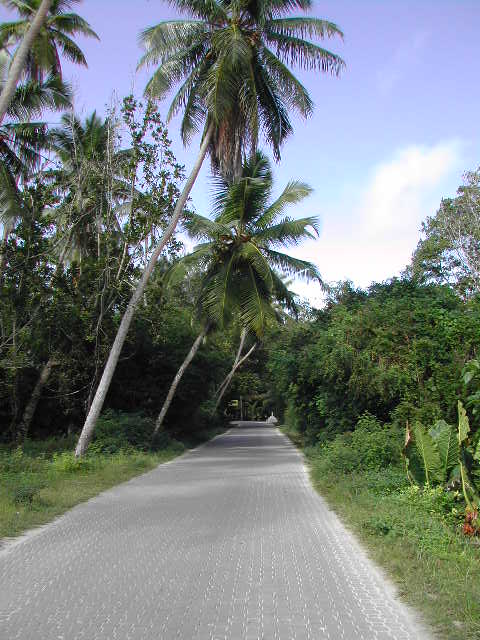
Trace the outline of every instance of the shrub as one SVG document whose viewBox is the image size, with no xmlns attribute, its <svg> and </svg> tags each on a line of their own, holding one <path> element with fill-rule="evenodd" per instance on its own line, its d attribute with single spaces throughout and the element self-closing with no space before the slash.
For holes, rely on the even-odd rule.
<svg viewBox="0 0 480 640">
<path fill-rule="evenodd" d="M 152 444 L 152 435 L 154 428 L 153 420 L 140 413 L 127 413 L 108 410 L 99 418 L 95 432 L 94 440 L 91 446 L 91 451 L 99 453 L 113 453 L 133 447 L 142 450 L 148 450 Z"/>
<path fill-rule="evenodd" d="M 402 436 L 398 430 L 390 425 L 383 425 L 373 416 L 366 412 L 358 420 L 355 431 L 337 435 L 334 440 L 327 443 L 320 444 L 308 450 L 308 455 L 316 460 L 314 464 L 318 470 L 319 465 L 324 471 L 344 474 L 356 471 L 371 471 L 380 470 L 391 465 L 398 465 L 400 460 Z"/>
<path fill-rule="evenodd" d="M 45 482 L 39 479 L 38 475 L 34 475 L 29 473 L 22 473 L 22 472 L 17 475 L 12 475 L 3 479 L 6 485 L 8 499 L 17 506 L 24 506 L 31 507 L 36 496 L 45 487 Z"/>
<path fill-rule="evenodd" d="M 87 457 L 79 458 L 75 458 L 74 454 L 70 452 L 54 453 L 50 466 L 50 470 L 54 473 L 79 473 L 86 472 L 92 469 L 94 465 L 92 460 Z"/>
</svg>

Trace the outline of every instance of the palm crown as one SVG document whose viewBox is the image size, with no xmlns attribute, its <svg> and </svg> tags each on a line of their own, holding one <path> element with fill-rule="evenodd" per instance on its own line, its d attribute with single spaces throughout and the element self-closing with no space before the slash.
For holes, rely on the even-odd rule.
<svg viewBox="0 0 480 640">
<path fill-rule="evenodd" d="M 91 28 L 87 21 L 78 15 L 68 11 L 81 0 L 54 0 L 44 24 L 34 42 L 28 57 L 26 70 L 27 76 L 38 81 L 42 80 L 46 74 L 61 75 L 60 53 L 74 63 L 87 66 L 85 55 L 71 37 L 79 34 L 98 39 L 97 35 Z M 8 48 L 22 39 L 29 27 L 32 19 L 39 7 L 41 0 L 4 0 L 3 4 L 17 12 L 21 19 L 13 22 L 7 22 L 0 25 L 0 48 Z"/>
<path fill-rule="evenodd" d="M 292 257 L 280 251 L 281 247 L 298 244 L 302 239 L 314 237 L 318 229 L 318 219 L 314 217 L 295 219 L 284 216 L 285 208 L 301 201 L 311 193 L 311 188 L 302 182 L 294 181 L 289 182 L 277 200 L 270 202 L 272 190 L 272 176 L 270 164 L 264 155 L 258 152 L 255 156 L 244 164 L 242 178 L 233 184 L 218 177 L 215 198 L 215 216 L 214 220 L 194 214 L 187 224 L 188 232 L 195 240 L 204 240 L 174 267 L 170 276 L 176 279 L 190 269 L 201 269 L 203 276 L 198 297 L 198 306 L 201 313 L 218 326 L 224 325 L 234 314 L 238 314 L 241 324 L 259 334 L 263 332 L 267 318 L 273 314 L 272 302 L 281 301 L 293 310 L 294 301 L 281 276 L 292 275 L 320 280 L 320 275 L 312 263 Z"/>
<path fill-rule="evenodd" d="M 59 110 L 71 107 L 72 90 L 56 76 L 49 75 L 42 83 L 31 79 L 17 87 L 7 113 L 8 119 L 0 124 L 0 218 L 4 223 L 18 215 L 20 208 L 20 200 L 18 190 L 19 183 L 28 179 L 34 169 L 39 167 L 42 157 L 42 151 L 48 149 L 47 125 L 40 121 L 32 121 L 32 118 L 40 116 L 44 109 Z M 9 63 L 8 56 L 4 51 L 0 51 L 0 89 L 4 84 Z"/>
<path fill-rule="evenodd" d="M 215 127 L 210 152 L 213 163 L 222 175 L 238 177 L 241 172 L 242 156 L 248 149 L 255 150 L 261 131 L 272 146 L 275 158 L 279 160 L 281 143 L 293 131 L 288 111 L 294 111 L 306 117 L 311 114 L 313 106 L 308 92 L 290 70 L 288 64 L 338 74 L 344 63 L 340 57 L 309 40 L 343 35 L 333 22 L 310 17 L 289 17 L 292 10 L 308 10 L 312 3 L 308 0 L 289 1 L 281 0 L 170 0 L 170 4 L 189 16 L 188 20 L 165 21 L 144 31 L 140 38 L 147 51 L 138 65 L 159 65 L 145 89 L 151 96 L 162 98 L 177 84 L 182 83 L 170 106 L 168 119 L 183 109 L 181 132 L 185 144 L 203 124 L 214 123 Z"/>
</svg>

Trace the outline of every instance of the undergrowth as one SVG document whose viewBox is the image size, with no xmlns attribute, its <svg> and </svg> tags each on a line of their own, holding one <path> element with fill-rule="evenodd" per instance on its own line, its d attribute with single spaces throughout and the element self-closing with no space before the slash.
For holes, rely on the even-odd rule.
<svg viewBox="0 0 480 640">
<path fill-rule="evenodd" d="M 107 412 L 99 421 L 94 439 L 85 457 L 78 459 L 74 457 L 75 436 L 37 441 L 28 440 L 19 447 L 0 446 L 0 538 L 15 536 L 32 527 L 46 523 L 75 505 L 94 496 L 104 490 L 129 479 L 179 455 L 189 448 L 209 439 L 218 433 L 218 429 L 210 431 L 204 430 L 185 441 L 174 440 L 163 431 L 152 444 L 151 437 L 153 426 L 151 420 L 139 414 L 130 414 Z"/>
</svg>

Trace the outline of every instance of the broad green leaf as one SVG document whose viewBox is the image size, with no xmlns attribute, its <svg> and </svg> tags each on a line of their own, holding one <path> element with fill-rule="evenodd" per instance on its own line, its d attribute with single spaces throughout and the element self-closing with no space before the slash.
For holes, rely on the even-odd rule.
<svg viewBox="0 0 480 640">
<path fill-rule="evenodd" d="M 408 421 L 406 422 L 405 442 L 404 447 L 402 452 L 405 462 L 406 471 L 407 477 L 411 483 L 422 485 L 425 483 L 425 474 L 414 449 L 412 434 Z"/>
<path fill-rule="evenodd" d="M 413 432 L 415 444 L 424 466 L 426 482 L 428 486 L 435 482 L 440 482 L 443 480 L 442 473 L 442 466 L 437 446 L 432 438 L 421 423 L 417 422 L 413 425 Z"/>
<path fill-rule="evenodd" d="M 450 471 L 458 464 L 459 454 L 459 446 L 454 427 L 448 424 L 443 420 L 438 420 L 429 430 L 428 432 L 436 445 L 439 453 L 442 467 L 443 481 L 447 481 Z"/>
</svg>

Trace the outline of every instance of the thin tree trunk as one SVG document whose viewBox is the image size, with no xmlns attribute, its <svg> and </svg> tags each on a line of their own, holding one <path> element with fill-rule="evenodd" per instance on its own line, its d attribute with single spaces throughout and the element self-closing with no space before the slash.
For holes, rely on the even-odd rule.
<svg viewBox="0 0 480 640">
<path fill-rule="evenodd" d="M 172 218 L 156 248 L 134 292 L 120 324 L 99 384 L 76 447 L 75 453 L 76 457 L 84 455 L 92 437 L 94 429 L 102 408 L 125 340 L 137 305 L 142 296 L 148 281 L 153 271 L 161 252 L 171 237 L 182 214 L 187 200 L 207 152 L 213 130 L 213 123 L 208 128 L 201 146 L 198 157 L 175 208 Z"/>
<path fill-rule="evenodd" d="M 250 349 L 238 362 L 234 364 L 231 371 L 226 378 L 224 382 L 221 386 L 221 390 L 219 394 L 215 405 L 214 412 L 217 410 L 222 398 L 229 386 L 237 370 L 256 348 L 256 342 Z"/>
<path fill-rule="evenodd" d="M 44 387 L 48 381 L 53 367 L 57 364 L 53 357 L 50 357 L 48 361 L 44 364 L 39 377 L 23 414 L 22 420 L 19 426 L 19 433 L 22 440 L 25 440 L 28 434 L 29 429 L 39 401 Z"/>
<path fill-rule="evenodd" d="M 8 77 L 0 95 L 0 123 L 2 122 L 9 107 L 16 90 L 17 85 L 26 63 L 28 54 L 34 41 L 45 21 L 49 10 L 54 0 L 42 0 L 41 4 L 32 22 L 16 52 L 8 73 Z"/>
<path fill-rule="evenodd" d="M 169 408 L 177 389 L 178 385 L 186 370 L 196 354 L 209 329 L 208 323 L 202 330 L 194 342 L 187 356 L 183 362 L 175 376 L 163 405 L 156 422 L 154 431 L 151 438 L 154 438 L 161 428 L 166 414 Z"/>
<path fill-rule="evenodd" d="M 0 249 L 0 282 L 3 281 L 3 277 L 6 264 L 6 256 L 9 237 L 12 230 L 13 226 L 9 220 L 4 223 L 4 228 L 3 232 L 2 243 Z"/>
<path fill-rule="evenodd" d="M 247 333 L 247 331 L 244 327 L 241 332 L 240 341 L 239 345 L 233 365 L 232 366 L 232 370 L 236 366 L 240 359 Z M 221 393 L 224 386 L 226 384 L 230 374 L 230 372 L 224 379 L 218 388 L 214 395 L 216 396 Z"/>
</svg>

